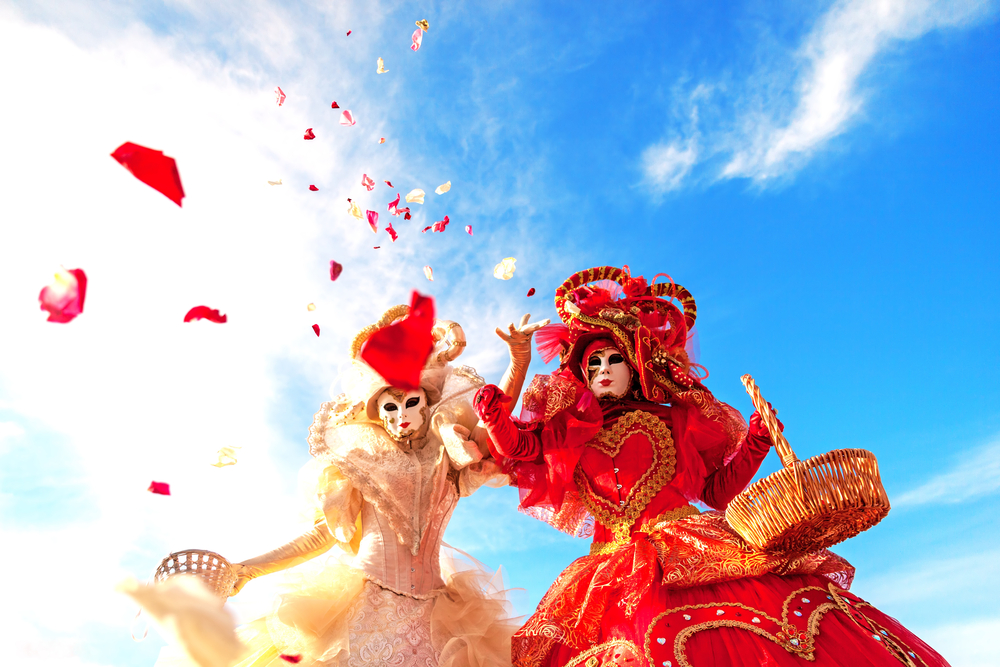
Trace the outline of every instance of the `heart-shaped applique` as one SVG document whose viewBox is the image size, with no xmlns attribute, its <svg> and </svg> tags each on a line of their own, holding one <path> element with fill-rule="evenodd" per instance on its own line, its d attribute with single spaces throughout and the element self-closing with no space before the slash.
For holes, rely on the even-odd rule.
<svg viewBox="0 0 1000 667">
<path fill-rule="evenodd" d="M 661 637 L 662 638 L 657 638 L 657 642 L 661 645 L 663 645 L 666 643 L 666 639 Z"/>
</svg>

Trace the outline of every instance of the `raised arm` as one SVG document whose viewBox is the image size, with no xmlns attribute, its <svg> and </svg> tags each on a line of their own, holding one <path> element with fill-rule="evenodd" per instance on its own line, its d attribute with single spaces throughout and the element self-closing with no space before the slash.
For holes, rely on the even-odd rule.
<svg viewBox="0 0 1000 667">
<path fill-rule="evenodd" d="M 260 576 L 287 569 L 316 557 L 326 552 L 335 544 L 336 540 L 330 531 L 325 518 L 315 525 L 313 529 L 288 543 L 264 554 L 241 562 L 234 565 L 238 578 L 231 595 L 238 593 L 247 582 Z"/>
<path fill-rule="evenodd" d="M 731 461 L 708 476 L 700 498 L 708 505 L 719 510 L 724 510 L 735 496 L 745 489 L 759 469 L 772 445 L 772 441 L 767 427 L 761 419 L 757 411 L 750 417 L 748 434 L 744 443 Z"/>
<path fill-rule="evenodd" d="M 522 430 L 517 426 L 504 405 L 513 401 L 495 385 L 486 385 L 478 391 L 474 400 L 474 407 L 489 435 L 494 456 L 499 459 L 505 458 L 514 460 L 531 461 L 538 459 L 541 454 L 541 439 L 535 431 Z"/>
<path fill-rule="evenodd" d="M 550 323 L 548 319 L 529 324 L 530 314 L 525 314 L 516 328 L 513 323 L 509 323 L 507 334 L 499 326 L 496 330 L 497 335 L 508 345 L 510 360 L 508 367 L 498 385 L 502 392 L 511 400 L 503 405 L 503 411 L 510 413 L 520 395 L 531 359 L 531 337 L 539 329 Z"/>
</svg>

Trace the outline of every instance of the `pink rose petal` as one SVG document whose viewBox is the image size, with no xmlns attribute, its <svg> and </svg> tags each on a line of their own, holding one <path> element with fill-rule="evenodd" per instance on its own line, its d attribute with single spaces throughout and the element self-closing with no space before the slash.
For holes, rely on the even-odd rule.
<svg viewBox="0 0 1000 667">
<path fill-rule="evenodd" d="M 465 230 L 471 237 L 473 234 L 472 226 L 470 225 L 466 225 Z"/>
<path fill-rule="evenodd" d="M 400 215 L 395 211 L 398 205 L 400 200 L 400 195 L 401 194 L 397 193 L 396 198 L 388 204 L 388 210 L 391 214 L 396 215 Z"/>
<path fill-rule="evenodd" d="M 335 282 L 341 274 L 343 270 L 343 266 L 339 263 L 334 260 L 330 260 L 330 280 Z"/>
<path fill-rule="evenodd" d="M 46 321 L 60 323 L 68 323 L 83 312 L 84 302 L 86 294 L 87 280 L 85 272 L 81 269 L 61 269 L 55 276 L 55 281 L 50 285 L 43 288 L 39 294 L 40 309 L 50 313 Z"/>
<path fill-rule="evenodd" d="M 340 124 L 344 126 L 353 126 L 356 122 L 350 110 L 344 110 L 341 115 Z"/>
<path fill-rule="evenodd" d="M 366 210 L 367 220 L 372 229 L 373 233 L 377 233 L 378 229 L 377 225 L 378 219 L 378 213 L 374 211 L 370 210 Z"/>
<path fill-rule="evenodd" d="M 411 37 L 412 43 L 410 48 L 414 51 L 418 51 L 421 45 L 424 31 L 418 27 L 414 32 Z"/>
<path fill-rule="evenodd" d="M 386 230 L 389 234 L 393 242 L 397 241 L 398 236 L 397 232 L 393 229 L 391 222 L 387 227 Z"/>
<path fill-rule="evenodd" d="M 371 178 L 366 175 L 368 174 L 363 174 L 363 178 L 361 183 L 368 191 L 372 191 L 374 189 L 375 183 Z"/>
<path fill-rule="evenodd" d="M 276 96 L 276 102 L 278 106 L 282 106 L 282 105 L 286 98 L 286 96 L 282 90 L 279 85 L 274 91 Z"/>
</svg>

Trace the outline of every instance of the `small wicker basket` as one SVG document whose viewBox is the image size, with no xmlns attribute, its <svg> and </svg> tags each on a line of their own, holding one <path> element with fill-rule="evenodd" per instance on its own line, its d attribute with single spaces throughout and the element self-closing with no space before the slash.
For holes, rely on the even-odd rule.
<svg viewBox="0 0 1000 667">
<path fill-rule="evenodd" d="M 172 553 L 162 560 L 153 577 L 155 582 L 161 582 L 174 575 L 183 574 L 193 574 L 201 578 L 204 583 L 219 597 L 224 600 L 228 599 L 233 586 L 236 582 L 237 576 L 231 563 L 221 555 L 211 551 L 190 549 Z"/>
<path fill-rule="evenodd" d="M 751 485 L 730 502 L 726 510 L 726 519 L 737 533 L 759 549 L 770 551 L 808 553 L 842 542 L 877 524 L 889 512 L 890 504 L 880 479 L 877 460 L 871 452 L 861 449 L 841 449 L 799 461 L 778 426 L 776 418 L 751 377 L 745 374 L 742 379 L 756 409 L 767 426 L 784 468 Z"/>
</svg>

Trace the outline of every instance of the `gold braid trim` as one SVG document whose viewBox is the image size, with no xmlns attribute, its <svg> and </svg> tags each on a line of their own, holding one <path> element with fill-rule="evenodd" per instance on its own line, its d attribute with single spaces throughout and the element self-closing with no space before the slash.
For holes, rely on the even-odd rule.
<svg viewBox="0 0 1000 667">
<path fill-rule="evenodd" d="M 610 660 L 601 660 L 598 656 L 603 653 L 606 653 L 609 649 L 618 648 L 629 651 L 635 656 L 641 655 L 641 652 L 635 644 L 631 641 L 623 639 L 614 639 L 594 646 L 584 651 L 573 658 L 569 662 L 565 663 L 564 667 L 616 667 L 621 663 L 613 658 Z"/>
<path fill-rule="evenodd" d="M 651 533 L 662 528 L 663 524 L 688 517 L 701 514 L 700 510 L 691 505 L 685 505 L 662 513 L 652 520 L 645 522 L 633 532 Z M 613 553 L 630 542 L 630 539 L 618 540 L 611 542 L 593 542 L 590 548 L 590 555 L 604 555 Z"/>
</svg>

